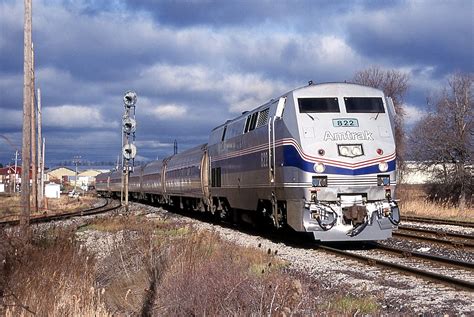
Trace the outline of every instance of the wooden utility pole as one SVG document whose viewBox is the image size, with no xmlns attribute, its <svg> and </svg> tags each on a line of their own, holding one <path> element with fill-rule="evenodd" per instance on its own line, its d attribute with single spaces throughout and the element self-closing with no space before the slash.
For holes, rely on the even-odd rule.
<svg viewBox="0 0 474 317">
<path fill-rule="evenodd" d="M 42 208 L 43 204 L 43 196 L 44 192 L 43 185 L 43 172 L 44 168 L 43 164 L 42 145 L 42 134 L 41 101 L 41 91 L 38 87 L 37 92 L 37 122 L 38 136 L 37 141 L 38 153 L 37 158 L 38 156 L 38 178 L 39 182 L 38 199 L 38 207 Z"/>
<path fill-rule="evenodd" d="M 32 73 L 31 78 L 32 83 L 31 84 L 32 93 L 31 100 L 31 151 L 32 189 L 32 209 L 34 213 L 38 213 L 38 199 L 37 166 L 36 129 L 36 117 L 35 94 L 34 95 L 35 87 L 35 70 L 34 47 L 33 42 L 31 47 L 32 51 L 32 59 L 31 66 L 32 64 L 31 73 Z"/>
<path fill-rule="evenodd" d="M 30 212 L 30 190 L 29 181 L 30 159 L 31 143 L 30 145 L 31 131 L 31 105 L 33 89 L 32 88 L 32 81 L 31 77 L 32 73 L 32 19 L 32 0 L 24 0 L 24 78 L 23 101 L 23 117 L 22 140 L 22 165 L 21 188 L 21 201 L 22 211 L 20 219 L 20 223 L 23 233 L 26 233 L 29 222 Z"/>
</svg>

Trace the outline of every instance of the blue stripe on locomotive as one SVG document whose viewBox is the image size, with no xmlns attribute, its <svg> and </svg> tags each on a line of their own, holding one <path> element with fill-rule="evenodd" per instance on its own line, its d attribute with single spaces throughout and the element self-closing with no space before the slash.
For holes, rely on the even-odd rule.
<svg viewBox="0 0 474 317">
<path fill-rule="evenodd" d="M 225 167 L 227 172 L 232 172 L 230 173 L 257 170 L 262 169 L 261 165 L 261 153 L 268 151 L 265 150 L 242 155 L 237 157 L 225 159 L 221 161 L 213 162 L 213 167 Z M 303 159 L 293 145 L 285 145 L 281 148 L 277 148 L 277 158 L 283 149 L 283 166 L 292 166 L 300 169 L 306 172 L 315 173 L 314 168 L 314 163 Z M 358 175 L 381 173 L 378 168 L 378 164 L 355 169 L 345 168 L 325 164 L 326 168 L 324 174 L 351 175 L 357 176 Z M 394 159 L 388 162 L 388 169 L 385 173 L 394 171 L 396 167 L 396 160 Z M 245 159 L 245 164 L 241 161 Z"/>
<path fill-rule="evenodd" d="M 294 146 L 288 145 L 284 145 L 284 165 L 296 167 L 306 172 L 315 173 L 314 168 L 315 163 L 304 160 L 300 155 Z M 354 169 L 338 167 L 326 164 L 325 163 L 326 168 L 325 169 L 324 174 L 354 175 L 360 175 L 369 174 L 380 173 L 380 171 L 377 164 L 360 168 Z M 389 172 L 394 171 L 396 166 L 395 159 L 388 162 L 388 169 L 385 173 Z"/>
</svg>

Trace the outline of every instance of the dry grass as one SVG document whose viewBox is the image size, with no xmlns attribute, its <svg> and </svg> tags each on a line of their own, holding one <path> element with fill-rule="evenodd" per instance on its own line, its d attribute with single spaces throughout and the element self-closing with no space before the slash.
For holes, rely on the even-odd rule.
<svg viewBox="0 0 474 317">
<path fill-rule="evenodd" d="M 13 316 L 26 316 L 32 312 L 41 316 L 78 316 L 139 315 L 143 316 L 222 315 L 276 315 L 280 316 L 325 314 L 329 315 L 378 314 L 380 309 L 372 295 L 358 292 L 357 296 L 351 294 L 349 285 L 340 284 L 338 288 L 329 288 L 319 280 L 302 274 L 289 271 L 286 263 L 276 258 L 273 251 L 241 247 L 223 240 L 216 233 L 198 231 L 188 224 L 169 221 L 150 221 L 144 218 L 129 216 L 116 216 L 110 219 L 97 219 L 82 229 L 81 237 L 92 237 L 91 247 L 106 241 L 111 245 L 106 252 L 93 258 L 91 251 L 79 246 L 73 233 L 74 229 L 52 229 L 35 234 L 31 241 L 26 243 L 13 234 L 0 236 L 0 260 L 4 260 L 0 277 L 0 315 Z"/>
<path fill-rule="evenodd" d="M 93 264 L 92 257 L 77 248 L 73 241 L 73 235 L 70 231 L 54 230 L 48 233 L 39 235 L 27 243 L 15 233 L 9 235 L 3 234 L 0 247 L 0 256 L 2 260 L 2 279 L 0 283 L 1 298 L 0 314 L 6 316 L 30 316 L 34 314 L 41 316 L 108 316 L 100 291 L 95 287 Z"/>
<path fill-rule="evenodd" d="M 428 196 L 422 186 L 410 186 L 404 185 L 397 188 L 398 197 L 400 200 L 400 206 L 402 215 L 412 215 L 437 218 L 446 219 L 453 219 L 467 221 L 474 221 L 474 206 L 467 206 L 464 210 L 460 210 L 459 206 L 458 206 L 446 201 L 434 202 L 428 199 Z"/>
<path fill-rule="evenodd" d="M 370 313 L 378 312 L 379 308 L 370 295 L 362 294 L 358 297 L 347 294 L 339 289 L 322 289 L 319 281 L 287 271 L 287 264 L 274 257 L 274 251 L 240 247 L 221 239 L 216 233 L 196 231 L 192 226 L 165 221 L 152 224 L 138 220 L 132 221 L 127 217 L 113 219 L 111 226 L 101 221 L 90 225 L 89 229 L 98 229 L 123 235 L 124 229 L 129 225 L 119 225 L 126 223 L 131 225 L 133 234 L 127 235 L 125 244 L 120 240 L 116 242 L 114 249 L 103 262 L 106 266 L 99 266 L 99 284 L 105 289 L 104 298 L 111 312 L 121 315 L 150 315 L 163 316 L 202 315 L 284 315 L 297 314 L 304 315 L 325 312 L 347 315 L 362 311 Z M 336 298 L 344 303 L 345 297 L 350 304 L 334 305 L 330 307 L 322 305 Z"/>
<path fill-rule="evenodd" d="M 65 195 L 61 195 L 60 199 L 47 199 L 47 208 L 43 208 L 36 213 L 31 214 L 32 217 L 39 215 L 50 214 L 55 214 L 89 208 L 93 204 L 97 201 L 97 197 L 81 196 L 78 200 Z M 0 220 L 2 219 L 6 220 L 15 219 L 20 215 L 21 209 L 20 196 L 0 196 Z"/>
</svg>

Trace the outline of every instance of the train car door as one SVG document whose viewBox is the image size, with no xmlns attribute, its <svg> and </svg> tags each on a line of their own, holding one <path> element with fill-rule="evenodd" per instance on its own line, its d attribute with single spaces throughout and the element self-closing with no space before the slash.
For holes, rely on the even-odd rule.
<svg viewBox="0 0 474 317">
<path fill-rule="evenodd" d="M 210 194 L 209 181 L 209 176 L 210 166 L 208 150 L 206 149 L 204 152 L 201 162 L 201 184 L 203 196 L 204 203 L 208 206 L 212 205 L 211 204 Z"/>
</svg>

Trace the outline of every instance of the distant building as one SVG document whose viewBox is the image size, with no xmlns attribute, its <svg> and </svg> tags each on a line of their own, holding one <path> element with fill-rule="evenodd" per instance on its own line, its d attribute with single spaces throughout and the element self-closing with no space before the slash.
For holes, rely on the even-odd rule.
<svg viewBox="0 0 474 317">
<path fill-rule="evenodd" d="M 4 190 L 6 192 L 13 192 L 14 190 L 13 188 L 16 183 L 17 190 L 15 191 L 19 191 L 19 189 L 21 182 L 21 176 L 22 170 L 20 166 L 17 166 L 15 174 L 15 166 L 7 166 L 3 168 L 0 168 L 0 184 L 3 184 Z M 31 184 L 32 173 L 30 168 L 29 178 Z"/>
<path fill-rule="evenodd" d="M 48 198 L 60 198 L 60 186 L 59 184 L 55 184 L 51 183 L 45 185 L 45 197 Z"/>
<path fill-rule="evenodd" d="M 450 173 L 454 170 L 455 166 L 453 163 L 443 164 L 433 164 L 427 168 L 425 164 L 420 162 L 409 161 L 405 163 L 405 167 L 402 173 L 401 183 L 404 184 L 418 185 L 425 184 L 439 183 L 440 179 L 436 179 L 436 175 L 444 174 L 442 172 Z M 472 177 L 474 175 L 474 169 L 470 166 L 466 166 L 466 169 L 470 171 Z"/>
<path fill-rule="evenodd" d="M 101 170 L 88 169 L 88 170 L 83 171 L 78 174 L 78 186 L 82 186 L 80 187 L 85 190 L 90 186 L 95 186 L 95 182 L 96 176 L 104 172 Z"/>
<path fill-rule="evenodd" d="M 57 167 L 49 170 L 46 174 L 46 181 L 62 184 L 67 183 L 69 182 L 69 178 L 75 176 L 75 171 L 69 168 L 65 167 Z"/>
</svg>

